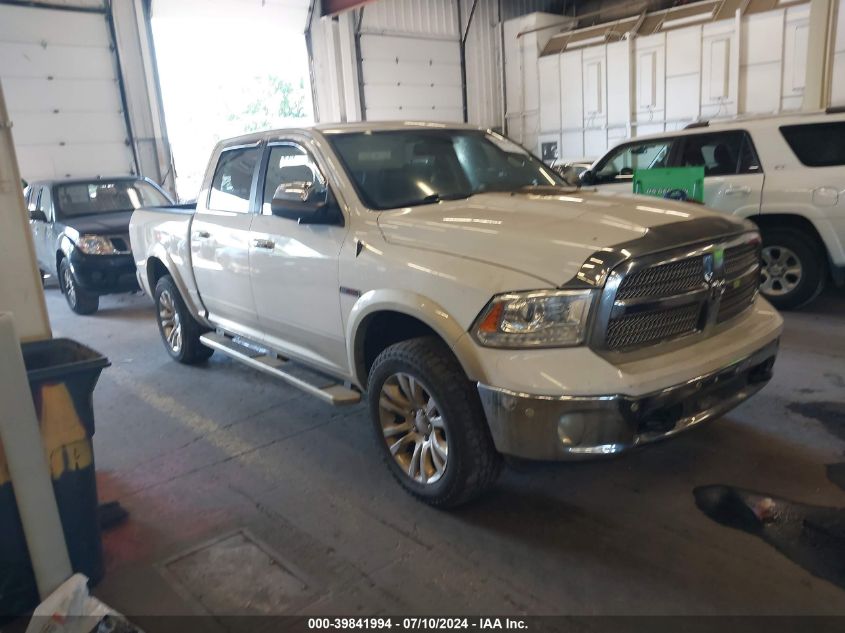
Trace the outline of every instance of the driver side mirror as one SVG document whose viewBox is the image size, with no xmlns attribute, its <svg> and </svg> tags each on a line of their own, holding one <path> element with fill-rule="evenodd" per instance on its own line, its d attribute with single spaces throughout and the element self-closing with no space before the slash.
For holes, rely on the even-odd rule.
<svg viewBox="0 0 845 633">
<path fill-rule="evenodd" d="M 582 185 L 590 186 L 595 184 L 596 180 L 593 172 L 589 168 L 580 175 L 580 181 Z"/>
<path fill-rule="evenodd" d="M 301 224 L 337 224 L 336 206 L 328 188 L 316 188 L 312 182 L 299 181 L 280 184 L 274 192 L 271 204 L 271 211 L 274 216 L 297 220 Z"/>
<path fill-rule="evenodd" d="M 29 212 L 30 220 L 44 222 L 48 222 L 46 215 L 43 211 L 39 210 L 33 210 Z"/>
</svg>

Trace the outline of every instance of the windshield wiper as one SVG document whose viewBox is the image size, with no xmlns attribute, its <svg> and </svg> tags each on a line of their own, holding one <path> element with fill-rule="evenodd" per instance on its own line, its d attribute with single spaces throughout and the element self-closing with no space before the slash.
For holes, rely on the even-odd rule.
<svg viewBox="0 0 845 633">
<path fill-rule="evenodd" d="M 428 204 L 438 203 L 442 201 L 449 201 L 462 199 L 466 199 L 474 195 L 473 193 L 459 194 L 441 194 L 435 193 L 416 200 L 406 203 L 402 206 L 416 206 Z"/>
</svg>

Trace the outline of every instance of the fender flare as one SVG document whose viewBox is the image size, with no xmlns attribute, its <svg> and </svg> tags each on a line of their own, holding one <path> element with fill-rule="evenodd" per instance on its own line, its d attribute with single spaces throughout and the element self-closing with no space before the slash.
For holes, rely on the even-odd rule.
<svg viewBox="0 0 845 633">
<path fill-rule="evenodd" d="M 466 334 L 466 330 L 438 303 L 423 295 L 408 290 L 371 290 L 359 297 L 349 314 L 346 327 L 347 349 L 351 373 L 358 385 L 362 386 L 366 383 L 363 365 L 361 361 L 365 327 L 368 318 L 378 313 L 387 311 L 401 313 L 418 320 L 432 329 L 452 349 L 465 371 L 474 364 L 472 359 L 466 357 L 466 353 L 459 353 L 457 343 Z"/>
<path fill-rule="evenodd" d="M 142 263 L 136 263 L 141 281 L 149 287 L 149 297 L 153 297 L 155 289 L 149 281 L 148 262 L 152 259 L 157 259 L 162 263 L 175 284 L 191 314 L 200 322 L 205 323 L 204 312 L 204 307 L 196 301 L 188 286 L 180 273 L 179 269 L 163 245 L 156 243 L 146 255 Z"/>
</svg>

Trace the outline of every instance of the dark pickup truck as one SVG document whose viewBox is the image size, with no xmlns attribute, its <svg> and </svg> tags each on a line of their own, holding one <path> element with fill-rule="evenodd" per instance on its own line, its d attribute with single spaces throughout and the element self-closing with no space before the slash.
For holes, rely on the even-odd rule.
<svg viewBox="0 0 845 633">
<path fill-rule="evenodd" d="M 24 193 L 27 205 L 38 264 L 43 277 L 55 275 L 70 308 L 78 314 L 91 314 L 97 311 L 101 295 L 136 291 L 138 287 L 128 233 L 129 220 L 135 208 L 173 205 L 169 196 L 154 183 L 146 179 L 123 177 L 30 182 Z"/>
</svg>

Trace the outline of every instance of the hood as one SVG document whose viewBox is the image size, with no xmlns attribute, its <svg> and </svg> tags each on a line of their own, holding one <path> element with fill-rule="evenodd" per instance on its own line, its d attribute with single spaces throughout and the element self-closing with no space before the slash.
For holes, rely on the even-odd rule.
<svg viewBox="0 0 845 633">
<path fill-rule="evenodd" d="M 609 196 L 581 190 L 568 193 L 493 193 L 479 194 L 467 199 L 384 212 L 379 216 L 378 223 L 387 242 L 435 251 L 489 263 L 532 275 L 557 287 L 573 279 L 590 256 L 598 252 L 620 251 L 619 261 L 638 253 L 651 253 L 741 232 L 748 228 L 744 221 L 706 210 L 698 205 L 642 196 Z"/>
<path fill-rule="evenodd" d="M 128 233 L 129 222 L 133 211 L 127 211 L 121 212 L 94 214 L 76 217 L 60 218 L 59 222 L 81 234 L 98 234 L 102 235 L 111 234 L 123 234 Z"/>
</svg>

